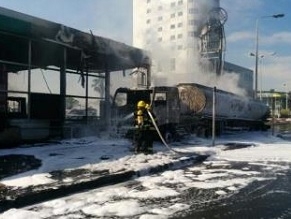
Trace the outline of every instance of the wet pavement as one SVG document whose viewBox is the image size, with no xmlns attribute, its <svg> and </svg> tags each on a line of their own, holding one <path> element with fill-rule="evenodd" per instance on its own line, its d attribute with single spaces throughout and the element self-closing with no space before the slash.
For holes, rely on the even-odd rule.
<svg viewBox="0 0 291 219">
<path fill-rule="evenodd" d="M 142 180 L 130 180 L 119 186 L 129 188 L 130 194 L 118 195 L 111 200 L 105 201 L 112 204 L 117 201 L 124 201 L 134 197 L 143 206 L 156 211 L 167 208 L 172 205 L 191 206 L 166 218 L 179 219 L 217 219 L 243 219 L 247 218 L 254 219 L 287 219 L 291 218 L 291 179 L 290 164 L 277 162 L 259 163 L 239 162 L 221 163 L 221 164 L 205 161 L 198 164 L 189 166 L 178 171 L 183 172 L 183 177 L 190 179 L 194 183 L 201 183 L 197 180 L 197 176 L 202 175 L 201 171 L 212 177 L 204 180 L 204 182 L 219 184 L 219 182 L 225 182 L 224 186 L 211 188 L 207 187 L 203 188 L 199 188 L 196 186 L 186 188 L 182 180 L 174 182 L 168 181 L 158 185 L 162 188 L 170 188 L 176 190 L 178 195 L 162 197 L 150 197 L 135 195 L 133 194 L 142 192 L 146 193 L 150 190 L 144 185 Z M 63 214 L 54 215 L 49 218 L 73 218 L 75 214 L 83 217 L 81 218 L 102 218 L 106 219 L 121 218 L 141 219 L 140 215 L 124 217 L 111 215 L 111 216 L 96 217 L 78 209 L 73 209 Z M 28 210 L 33 210 L 37 212 L 45 212 L 50 211 L 49 207 L 51 204 L 27 207 Z M 101 204 L 96 200 L 90 197 L 91 202 L 86 204 L 99 206 L 105 204 L 103 199 Z M 237 178 L 237 182 L 227 187 L 228 181 L 232 181 Z M 159 178 L 162 173 L 158 173 L 151 176 Z M 196 166 L 205 166 L 205 169 L 197 169 Z M 106 195 L 106 188 L 103 188 L 101 193 Z M 89 193 L 94 197 L 95 190 L 93 190 Z M 154 178 L 152 182 L 157 181 Z M 243 180 L 248 183 L 242 183 Z M 68 200 L 59 202 L 68 202 Z M 117 184 L 115 188 L 119 188 Z M 158 216 L 153 218 L 159 218 Z"/>
<path fill-rule="evenodd" d="M 207 194 L 200 189 L 191 189 L 186 196 L 188 204 L 190 204 L 191 208 L 184 212 L 180 212 L 171 219 L 181 219 L 179 218 L 188 219 L 198 218 L 209 219 L 242 219 L 246 218 L 257 219 L 257 218 L 272 219 L 276 218 L 281 219 L 291 219 L 291 170 L 281 170 L 277 172 L 272 172 L 266 171 L 260 166 L 239 162 L 241 163 L 233 163 L 231 168 L 235 168 L 242 169 L 247 167 L 249 170 L 261 172 L 261 177 L 266 177 L 270 180 L 258 180 L 253 182 L 246 187 L 239 190 L 236 190 L 224 196 L 215 194 L 215 190 L 207 190 Z M 279 163 L 270 163 L 270 165 L 275 165 Z M 202 198 L 200 194 L 204 194 Z"/>
<path fill-rule="evenodd" d="M 199 173 L 192 169 L 193 165 L 204 165 L 208 171 L 214 172 L 220 174 L 215 180 L 232 180 L 238 178 L 244 178 L 247 180 L 251 177 L 244 173 L 245 175 L 234 173 L 229 176 L 223 176 L 224 173 L 235 170 L 247 170 L 246 172 L 255 172 L 256 177 L 265 179 L 252 181 L 245 187 L 238 183 L 233 190 L 229 187 L 225 193 L 217 193 L 217 189 L 201 189 L 193 187 L 183 192 L 180 196 L 167 200 L 156 199 L 152 200 L 143 200 L 148 205 L 158 206 L 163 207 L 164 203 L 171 202 L 176 202 L 178 198 L 191 207 L 185 211 L 178 212 L 171 218 L 206 218 L 278 218 L 282 219 L 291 217 L 291 175 L 289 163 L 271 162 L 267 162 L 259 164 L 255 164 L 247 162 L 230 162 L 230 165 L 224 166 L 218 166 L 206 161 L 208 156 L 194 156 L 184 160 L 180 160 L 175 163 L 169 163 L 162 166 L 156 166 L 149 170 L 131 171 L 123 171 L 111 174 L 107 171 L 97 171 L 93 172 L 86 169 L 79 169 L 67 171 L 56 171 L 50 172 L 52 178 L 58 182 L 57 184 L 33 186 L 15 191 L 0 185 L 0 212 L 4 211 L 10 208 L 15 208 L 22 207 L 44 201 L 58 198 L 81 191 L 100 187 L 105 185 L 116 184 L 120 182 L 131 181 L 133 177 L 142 176 L 148 174 L 157 174 L 170 169 L 182 169 L 188 175 L 195 178 Z M 35 169 L 41 166 L 41 161 L 30 155 L 6 155 L 0 157 L 0 178 L 2 178 Z M 224 150 L 234 150 L 256 146 L 254 143 L 240 143 L 232 142 L 224 144 Z M 137 182 L 130 184 L 137 189 L 143 190 L 142 185 L 140 188 Z M 63 180 L 67 178 L 74 178 L 74 183 L 67 183 Z M 166 186 L 181 188 L 180 184 Z M 50 153 L 51 158 L 59 154 Z M 106 156 L 99 159 L 109 159 Z M 288 166 L 288 168 L 279 168 L 283 166 Z M 81 156 L 77 159 L 83 159 Z"/>
<path fill-rule="evenodd" d="M 40 160 L 31 155 L 26 155 L 12 154 L 10 155 L 0 156 L 0 179 L 18 174 L 31 170 L 39 168 L 42 164 Z"/>
<path fill-rule="evenodd" d="M 14 189 L 13 187 L 8 187 L 0 184 L 0 213 L 12 208 L 20 208 L 38 203 L 55 199 L 79 192 L 128 181 L 135 177 L 139 177 L 145 175 L 149 175 L 165 171 L 171 169 L 184 168 L 191 165 L 202 162 L 207 159 L 208 155 L 197 155 L 193 154 L 192 156 L 174 161 L 163 165 L 154 166 L 149 169 L 142 169 L 134 171 L 125 169 L 115 173 L 109 173 L 108 170 L 98 171 L 88 171 L 88 169 L 77 169 L 53 171 L 49 173 L 52 179 L 56 180 L 55 183 L 27 187 Z M 8 155 L 6 156 L 0 156 L 0 162 L 5 165 L 0 169 L 1 171 L 2 178 L 31 170 L 36 169 L 41 165 L 41 161 L 32 156 L 22 155 Z M 75 181 L 66 182 L 66 178 L 71 178 Z M 55 156 L 54 154 L 49 156 Z"/>
</svg>

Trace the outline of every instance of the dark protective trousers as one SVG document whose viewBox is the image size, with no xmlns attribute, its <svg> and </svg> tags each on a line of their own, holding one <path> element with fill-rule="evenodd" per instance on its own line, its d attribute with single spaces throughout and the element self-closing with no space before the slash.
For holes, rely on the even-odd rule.
<svg viewBox="0 0 291 219">
<path fill-rule="evenodd" d="M 135 152 L 137 153 L 141 152 L 148 153 L 152 153 L 153 151 L 153 150 L 154 130 L 150 130 L 136 129 L 135 132 L 134 138 L 134 142 Z"/>
</svg>

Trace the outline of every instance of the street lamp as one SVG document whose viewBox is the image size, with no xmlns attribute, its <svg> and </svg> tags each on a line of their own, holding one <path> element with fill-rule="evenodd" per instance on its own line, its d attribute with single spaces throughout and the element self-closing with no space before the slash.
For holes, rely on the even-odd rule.
<svg viewBox="0 0 291 219">
<path fill-rule="evenodd" d="M 256 44 L 255 61 L 255 91 L 254 95 L 255 99 L 257 98 L 258 82 L 258 66 L 259 50 L 259 19 L 264 18 L 281 18 L 285 16 L 284 14 L 274 14 L 276 15 L 267 16 L 263 16 L 256 19 Z"/>
<path fill-rule="evenodd" d="M 260 63 L 260 67 L 261 65 L 260 70 L 260 101 L 262 101 L 262 82 L 263 68 L 263 58 L 265 57 L 264 55 L 260 55 L 259 57 L 261 62 Z M 256 57 L 257 56 L 253 53 L 250 53 L 250 56 Z"/>
<path fill-rule="evenodd" d="M 261 65 L 260 63 L 261 68 L 260 73 L 260 101 L 262 101 L 262 78 L 264 67 L 263 63 L 263 59 L 265 56 L 264 55 L 260 55 Z"/>
<path fill-rule="evenodd" d="M 260 59 L 260 69 L 258 66 L 258 71 L 260 74 L 260 101 L 262 101 L 262 92 L 263 78 L 263 74 L 265 70 L 264 71 L 263 58 L 272 57 L 270 56 L 275 56 L 276 54 L 276 52 L 271 52 L 273 53 L 265 54 L 267 55 L 262 54 L 257 57 Z M 256 56 L 255 54 L 251 52 L 249 55 L 254 57 Z"/>
</svg>

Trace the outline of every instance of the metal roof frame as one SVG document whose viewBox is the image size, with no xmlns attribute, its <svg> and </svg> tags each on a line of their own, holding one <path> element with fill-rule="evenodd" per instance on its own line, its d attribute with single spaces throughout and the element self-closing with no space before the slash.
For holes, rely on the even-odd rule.
<svg viewBox="0 0 291 219">
<path fill-rule="evenodd" d="M 146 51 L 106 38 L 87 33 L 81 31 L 61 24 L 52 22 L 8 9 L 0 7 L 0 32 L 7 35 L 6 39 L 0 38 L 0 48 L 2 52 L 0 55 L 0 60 L 2 60 L 3 56 L 7 55 L 7 51 L 11 50 L 10 46 L 14 46 L 17 51 L 14 56 L 18 56 L 25 55 L 22 57 L 16 57 L 26 63 L 27 63 L 27 47 L 23 46 L 23 42 L 18 45 L 15 41 L 10 41 L 11 36 L 26 39 L 34 42 L 35 51 L 42 54 L 40 54 L 35 57 L 44 57 L 37 60 L 36 59 L 34 65 L 43 67 L 50 66 L 56 66 L 60 67 L 59 57 L 51 54 L 46 56 L 45 53 L 49 53 L 57 50 L 61 47 L 65 47 L 68 48 L 67 53 L 68 57 L 67 64 L 68 68 L 75 70 L 80 68 L 81 63 L 85 61 L 88 68 L 97 72 L 109 72 L 130 69 L 150 64 Z M 46 46 L 48 42 L 50 46 Z"/>
</svg>

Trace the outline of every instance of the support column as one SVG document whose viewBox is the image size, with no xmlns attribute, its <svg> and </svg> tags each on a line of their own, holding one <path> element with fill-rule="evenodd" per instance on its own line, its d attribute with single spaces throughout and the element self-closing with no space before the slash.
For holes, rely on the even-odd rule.
<svg viewBox="0 0 291 219">
<path fill-rule="evenodd" d="M 147 58 L 145 60 L 144 66 L 146 69 L 146 87 L 148 90 L 151 86 L 151 65 L 150 60 L 151 59 Z"/>
<path fill-rule="evenodd" d="M 105 75 L 105 122 L 106 130 L 108 131 L 110 130 L 111 122 L 111 111 L 110 94 L 110 73 L 106 68 Z"/>
<path fill-rule="evenodd" d="M 147 67 L 147 72 L 146 81 L 147 79 L 146 86 L 148 90 L 151 86 L 151 66 L 149 65 L 147 65 L 146 69 Z"/>
<path fill-rule="evenodd" d="M 28 47 L 28 100 L 27 100 L 28 102 L 27 107 L 28 119 L 31 119 L 31 69 L 32 53 L 32 42 L 33 41 L 29 40 Z"/>
<path fill-rule="evenodd" d="M 0 69 L 0 122 L 0 132 L 4 130 L 6 126 L 7 118 L 7 95 L 8 81 L 8 77 L 6 69 L 5 64 L 1 64 Z"/>
<path fill-rule="evenodd" d="M 63 49 L 63 64 L 60 69 L 60 93 L 61 101 L 60 105 L 61 109 L 61 115 L 60 117 L 61 121 L 61 125 L 63 126 L 66 114 L 66 75 L 67 57 L 67 51 L 65 47 Z"/>
<path fill-rule="evenodd" d="M 212 105 L 213 103 L 212 110 L 212 146 L 215 146 L 216 130 L 216 87 L 214 87 L 213 90 L 213 100 Z"/>
<path fill-rule="evenodd" d="M 88 123 L 88 104 L 89 88 L 89 78 L 88 73 L 89 75 L 89 70 L 90 69 L 86 68 L 86 86 L 85 84 L 86 88 L 86 92 L 85 90 L 86 94 L 85 92 L 86 97 L 84 98 L 86 98 L 85 101 L 85 115 L 86 123 Z"/>
</svg>

